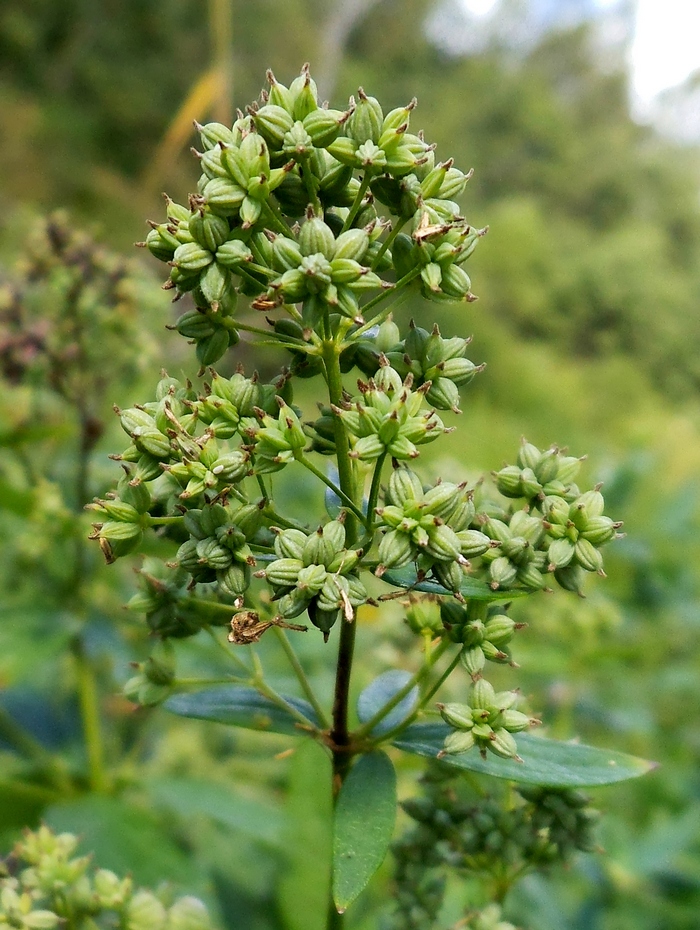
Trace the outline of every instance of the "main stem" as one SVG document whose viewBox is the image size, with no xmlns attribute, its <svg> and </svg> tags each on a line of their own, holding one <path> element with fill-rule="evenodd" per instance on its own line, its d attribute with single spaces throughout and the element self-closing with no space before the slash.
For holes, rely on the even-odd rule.
<svg viewBox="0 0 700 930">
<path fill-rule="evenodd" d="M 350 764 L 351 756 L 346 747 L 349 743 L 348 722 L 348 705 L 356 629 L 356 623 L 343 617 L 341 623 L 332 717 L 331 738 L 333 747 L 333 794 L 337 796 Z M 355 501 L 357 495 L 348 439 L 342 420 L 336 416 L 334 426 L 334 433 L 340 489 L 351 500 Z M 324 362 L 330 402 L 339 407 L 343 399 L 343 390 L 339 358 L 339 348 L 335 341 L 328 340 L 324 344 Z M 351 547 L 357 538 L 357 518 L 351 510 L 346 516 L 346 546 Z"/>
</svg>

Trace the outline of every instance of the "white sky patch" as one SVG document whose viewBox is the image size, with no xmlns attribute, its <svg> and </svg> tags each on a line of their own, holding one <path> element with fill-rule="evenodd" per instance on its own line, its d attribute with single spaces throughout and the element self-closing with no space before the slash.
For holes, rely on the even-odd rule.
<svg viewBox="0 0 700 930">
<path fill-rule="evenodd" d="M 477 16 L 486 15 L 491 11 L 498 1 L 499 0 L 462 0 L 462 4 L 467 11 Z"/>
<path fill-rule="evenodd" d="M 634 90 L 641 103 L 649 103 L 660 91 L 683 82 L 692 72 L 700 67 L 700 3 L 696 0 L 638 0 L 635 35 L 631 55 L 632 74 Z"/>
</svg>

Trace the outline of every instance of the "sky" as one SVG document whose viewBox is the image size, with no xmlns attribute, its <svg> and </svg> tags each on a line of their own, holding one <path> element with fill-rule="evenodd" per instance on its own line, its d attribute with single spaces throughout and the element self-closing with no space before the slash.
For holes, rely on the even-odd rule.
<svg viewBox="0 0 700 930">
<path fill-rule="evenodd" d="M 660 91 L 680 83 L 693 71 L 700 68 L 700 0 L 637 0 L 637 8 L 635 37 L 631 53 L 633 91 L 639 105 L 649 104 Z M 462 0 L 465 7 L 477 15 L 487 15 L 496 4 L 498 0 Z M 600 7 L 611 5 L 611 0 L 595 0 Z"/>
</svg>

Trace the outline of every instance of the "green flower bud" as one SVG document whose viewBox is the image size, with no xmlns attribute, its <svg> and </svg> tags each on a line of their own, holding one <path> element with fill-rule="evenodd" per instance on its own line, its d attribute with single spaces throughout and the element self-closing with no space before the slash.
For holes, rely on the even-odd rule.
<svg viewBox="0 0 700 930">
<path fill-rule="evenodd" d="M 297 580 L 299 573 L 304 567 L 303 561 L 299 559 L 287 558 L 281 558 L 269 564 L 262 574 L 269 583 L 281 587 L 290 587 L 296 585 Z"/>
<path fill-rule="evenodd" d="M 210 930 L 211 922 L 205 905 L 198 899 L 192 896 L 187 896 L 177 900 L 169 909 L 167 920 L 167 930 Z"/>
<path fill-rule="evenodd" d="M 358 92 L 358 100 L 353 111 L 348 120 L 346 130 L 347 135 L 361 145 L 368 140 L 378 144 L 383 129 L 384 117 L 381 106 L 376 98 L 367 96 L 361 87 Z"/>
<path fill-rule="evenodd" d="M 601 554 L 590 541 L 584 538 L 579 538 L 575 544 L 573 556 L 575 560 L 585 571 L 603 573 L 603 559 Z"/>
<path fill-rule="evenodd" d="M 471 290 L 471 281 L 469 277 L 460 266 L 452 264 L 442 269 L 441 291 L 445 294 L 456 299 L 462 299 L 468 295 Z"/>
<path fill-rule="evenodd" d="M 343 124 L 348 119 L 348 114 L 337 110 L 319 108 L 312 111 L 303 119 L 303 126 L 315 146 L 324 148 L 331 144 L 337 137 Z"/>
<path fill-rule="evenodd" d="M 216 262 L 212 262 L 206 269 L 202 275 L 200 281 L 200 289 L 203 296 L 207 303 L 211 305 L 218 304 L 228 296 L 232 286 L 230 271 Z"/>
<path fill-rule="evenodd" d="M 329 260 L 333 258 L 335 249 L 335 239 L 329 226 L 321 219 L 313 215 L 307 216 L 306 222 L 302 225 L 299 235 L 299 245 L 303 256 L 309 256 L 320 253 Z"/>
<path fill-rule="evenodd" d="M 174 253 L 180 243 L 172 234 L 168 232 L 165 223 L 150 230 L 145 241 L 146 246 L 154 257 L 163 262 L 168 262 L 173 259 Z"/>
<path fill-rule="evenodd" d="M 503 726 L 494 730 L 492 737 L 487 744 L 489 750 L 500 757 L 507 758 L 519 759 L 517 752 L 517 745 L 515 740 L 510 733 Z"/>
<path fill-rule="evenodd" d="M 227 568 L 217 571 L 216 577 L 220 592 L 225 595 L 235 598 L 242 596 L 250 585 L 251 579 L 251 570 L 248 563 L 233 562 Z"/>
<path fill-rule="evenodd" d="M 218 246 L 215 257 L 217 264 L 222 267 L 230 269 L 236 269 L 241 265 L 253 260 L 253 255 L 249 247 L 245 242 L 238 238 L 232 238 L 225 241 Z"/>
<path fill-rule="evenodd" d="M 215 178 L 208 181 L 201 192 L 204 203 L 214 212 L 224 217 L 237 215 L 246 196 L 246 191 L 236 183 L 223 178 Z"/>
<path fill-rule="evenodd" d="M 429 293 L 435 293 L 440 291 L 443 274 L 443 270 L 441 266 L 434 263 L 428 263 L 421 269 L 421 278 Z"/>
<path fill-rule="evenodd" d="M 521 445 L 517 458 L 517 464 L 522 468 L 529 468 L 534 471 L 541 458 L 542 454 L 535 446 L 523 439 Z"/>
<path fill-rule="evenodd" d="M 262 214 L 262 206 L 261 201 L 250 196 L 246 196 L 241 204 L 240 213 L 240 217 L 243 229 L 249 229 L 257 223 Z"/>
<path fill-rule="evenodd" d="M 479 644 L 472 647 L 463 649 L 460 655 L 460 662 L 471 677 L 479 676 L 485 665 L 486 657 L 482 648 Z"/>
<path fill-rule="evenodd" d="M 174 253 L 173 262 L 176 267 L 180 270 L 187 273 L 197 272 L 203 270 L 215 260 L 212 252 L 202 247 L 199 243 L 193 242 L 189 242 L 179 246 Z"/>
<path fill-rule="evenodd" d="M 216 327 L 202 310 L 196 309 L 185 313 L 179 317 L 176 324 L 176 328 L 179 333 L 187 338 L 198 340 L 211 336 L 215 332 Z"/>
<path fill-rule="evenodd" d="M 555 570 L 554 576 L 559 585 L 566 590 L 582 595 L 583 582 L 585 577 L 585 571 L 578 565 L 569 565 L 565 567 Z"/>
<path fill-rule="evenodd" d="M 197 344 L 196 351 L 197 357 L 202 367 L 207 367 L 213 364 L 223 356 L 231 344 L 232 332 L 222 329 L 217 329 L 211 336 L 201 339 Z"/>
<path fill-rule="evenodd" d="M 316 600 L 314 599 L 308 604 L 308 613 L 312 623 L 316 627 L 323 633 L 324 639 L 324 643 L 328 641 L 330 631 L 337 621 L 340 613 L 337 607 L 330 610 L 324 610 L 319 607 Z"/>
<path fill-rule="evenodd" d="M 166 911 L 162 904 L 151 892 L 141 890 L 136 892 L 126 906 L 124 926 L 126 930 L 164 930 L 166 923 Z"/>
<path fill-rule="evenodd" d="M 505 709 L 502 714 L 502 722 L 505 729 L 510 732 L 518 732 L 527 730 L 531 727 L 533 720 L 525 714 L 513 709 Z"/>
<path fill-rule="evenodd" d="M 295 79 L 290 86 L 289 90 L 293 103 L 293 109 L 292 114 L 294 119 L 303 121 L 311 112 L 317 109 L 318 105 L 318 97 L 316 84 L 310 76 L 309 69 L 309 65 L 305 64 L 302 69 L 300 76 Z"/>
<path fill-rule="evenodd" d="M 203 125 L 195 124 L 201 139 L 203 148 L 207 151 L 214 148 L 221 142 L 228 144 L 233 143 L 233 135 L 231 129 L 220 123 L 214 122 Z"/>
<path fill-rule="evenodd" d="M 415 548 L 408 535 L 397 530 L 389 530 L 382 538 L 379 545 L 378 554 L 382 571 L 378 570 L 378 574 L 382 574 L 387 569 L 404 567 L 415 557 Z"/>
<path fill-rule="evenodd" d="M 443 746 L 443 754 L 458 754 L 466 752 L 470 750 L 476 745 L 476 741 L 472 731 L 464 730 L 455 730 L 446 737 Z"/>
<path fill-rule="evenodd" d="M 425 634 L 438 635 L 442 632 L 442 626 L 439 606 L 435 598 L 428 597 L 418 598 L 412 595 L 409 598 L 409 605 L 405 613 L 405 621 L 412 632 L 421 635 Z"/>
<path fill-rule="evenodd" d="M 595 546 L 600 546 L 614 538 L 617 530 L 622 524 L 604 516 L 599 516 L 588 519 L 584 530 L 581 534 L 582 538 L 590 542 Z"/>
<path fill-rule="evenodd" d="M 316 595 L 321 591 L 325 584 L 327 579 L 327 573 L 325 567 L 321 564 L 308 564 L 298 572 L 296 584 L 297 588 L 306 592 L 310 596 Z"/>
<path fill-rule="evenodd" d="M 195 211 L 190 218 L 188 226 L 193 239 L 205 250 L 215 252 L 226 240 L 230 231 L 228 221 L 221 216 L 201 208 Z"/>
<path fill-rule="evenodd" d="M 449 703 L 447 704 L 438 704 L 438 708 L 443 719 L 449 725 L 457 729 L 464 730 L 470 730 L 474 724 L 472 713 L 472 709 L 468 705 L 456 703 Z"/>
<path fill-rule="evenodd" d="M 447 562 L 437 561 L 432 566 L 432 570 L 433 574 L 437 580 L 445 589 L 454 593 L 459 593 L 463 578 L 463 567 L 456 561 Z"/>
<path fill-rule="evenodd" d="M 564 538 L 554 540 L 547 551 L 547 557 L 550 570 L 560 569 L 568 565 L 571 561 L 574 555 L 574 544 L 568 539 Z"/>
<path fill-rule="evenodd" d="M 270 87 L 269 98 L 270 104 L 282 107 L 291 115 L 294 107 L 294 99 L 292 94 L 288 88 L 277 81 L 272 71 L 268 69 L 267 76 Z"/>
<path fill-rule="evenodd" d="M 291 114 L 283 107 L 271 103 L 265 105 L 255 112 L 252 117 L 257 131 L 273 148 L 277 149 L 281 147 L 284 136 L 293 127 L 293 120 Z"/>
</svg>

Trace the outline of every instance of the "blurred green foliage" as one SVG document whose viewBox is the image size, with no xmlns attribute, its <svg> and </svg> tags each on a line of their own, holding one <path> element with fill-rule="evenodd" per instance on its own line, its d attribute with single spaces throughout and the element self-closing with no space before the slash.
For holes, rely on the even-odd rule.
<svg viewBox="0 0 700 930">
<path fill-rule="evenodd" d="M 567 874 L 528 878 L 508 905 L 507 918 L 534 930 L 693 930 L 700 905 L 700 725 L 700 549 L 699 318 L 700 276 L 699 152 L 675 147 L 630 119 L 623 67 L 597 65 L 586 28 L 549 36 L 526 57 L 492 49 L 471 58 L 448 58 L 429 44 L 418 27 L 432 6 L 425 0 L 384 0 L 356 23 L 336 68 L 334 102 L 362 85 L 395 106 L 417 94 L 427 135 L 474 165 L 468 219 L 492 229 L 473 260 L 473 281 L 481 300 L 458 317 L 447 308 L 438 314 L 446 335 L 474 333 L 473 358 L 489 366 L 464 396 L 461 429 L 427 465 L 433 476 L 476 477 L 511 454 L 521 432 L 540 445 L 556 441 L 590 455 L 589 476 L 605 482 L 611 513 L 625 522 L 628 538 L 611 553 L 608 583 L 594 581 L 585 602 L 547 594 L 515 612 L 530 623 L 518 654 L 531 706 L 541 711 L 552 735 L 620 748 L 661 762 L 653 776 L 596 793 L 606 853 L 575 860 Z M 0 836 L 5 849 L 24 824 L 48 823 L 83 835 L 106 867 L 130 870 L 141 883 L 165 879 L 204 896 L 231 930 L 291 930 L 318 921 L 312 899 L 301 900 L 298 887 L 323 853 L 325 798 L 308 796 L 299 786 L 322 778 L 315 758 L 276 759 L 292 742 L 132 709 L 118 694 L 135 653 L 147 651 L 141 633 L 118 608 L 134 585 L 127 574 L 98 565 L 82 546 L 89 522 L 80 507 L 112 482 L 109 406 L 138 400 L 138 373 L 118 367 L 115 353 L 102 366 L 109 375 L 94 414 L 109 427 L 81 461 L 81 417 L 75 406 L 35 378 L 5 381 L 0 412 L 0 576 L 6 589 L 0 620 L 0 762 Z M 207 4 L 190 0 L 90 4 L 76 0 L 5 0 L 0 11 L 0 191 L 6 206 L 0 224 L 0 278 L 14 287 L 22 273 L 11 269 L 33 212 L 63 205 L 118 249 L 143 236 L 143 215 L 155 208 L 157 191 L 142 189 L 155 144 L 211 60 Z M 307 59 L 322 58 L 334 11 L 330 3 L 269 0 L 252 5 L 235 0 L 233 64 L 236 101 L 254 97 L 261 69 L 268 64 L 285 80 Z M 148 271 L 134 272 L 137 335 L 152 358 L 154 337 L 161 341 L 148 381 L 162 364 L 181 371 L 177 339 L 160 338 L 169 314 Z M 386 665 L 410 667 L 412 639 L 393 609 L 379 616 L 368 609 L 361 622 L 361 645 L 371 644 L 377 667 L 360 669 L 357 690 Z M 79 671 L 88 655 L 102 724 L 104 782 L 86 753 L 79 704 L 90 700 L 90 684 Z M 388 865 L 349 924 L 358 930 L 375 928 L 389 893 Z M 178 660 L 194 674 L 224 667 L 203 635 Z M 157 185 L 184 194 L 194 183 L 189 158 L 176 159 Z M 443 926 L 459 919 L 472 888 L 456 881 L 449 885 Z M 317 642 L 300 644 L 301 659 L 331 688 L 325 653 Z M 299 512 L 314 504 L 305 484 L 278 479 Z M 32 303 L 33 319 L 56 307 L 55 287 Z M 287 683 L 273 648 L 263 642 L 260 657 Z M 255 349 L 244 345 L 233 358 L 255 367 Z M 11 741 L 12 721 L 31 734 L 22 745 Z M 404 776 L 403 796 L 414 782 L 413 769 Z M 421 320 L 418 305 L 403 310 Z"/>
</svg>

